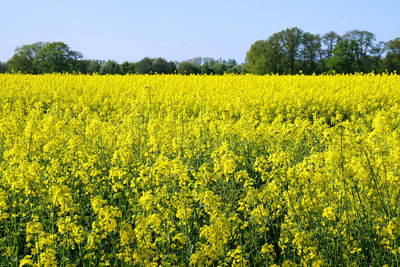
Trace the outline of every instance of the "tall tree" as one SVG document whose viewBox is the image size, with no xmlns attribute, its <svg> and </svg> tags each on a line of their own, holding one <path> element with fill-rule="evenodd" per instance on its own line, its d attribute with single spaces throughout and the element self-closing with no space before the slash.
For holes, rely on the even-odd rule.
<svg viewBox="0 0 400 267">
<path fill-rule="evenodd" d="M 247 68 L 251 73 L 258 74 L 265 74 L 269 72 L 268 65 L 268 61 L 269 45 L 268 41 L 264 40 L 259 40 L 254 43 L 250 48 L 250 49 L 247 53 L 246 57 L 247 63 Z"/>
<path fill-rule="evenodd" d="M 359 47 L 361 57 L 365 57 L 373 46 L 374 42 L 376 39 L 375 34 L 372 33 L 367 31 L 352 30 L 343 35 L 344 40 L 345 39 L 352 40 L 356 41 Z"/>
<path fill-rule="evenodd" d="M 333 54 L 333 50 L 337 43 L 337 40 L 338 42 L 340 36 L 336 33 L 337 32 L 332 31 L 331 32 L 324 34 L 322 38 L 322 43 L 324 44 L 325 48 L 325 55 L 326 59 L 330 58 Z"/>
<path fill-rule="evenodd" d="M 296 27 L 293 27 L 282 32 L 283 44 L 284 50 L 288 58 L 289 62 L 289 67 L 288 72 L 292 74 L 297 73 L 297 69 L 296 68 L 295 63 L 298 57 L 301 43 L 303 34 L 302 30 Z"/>
<path fill-rule="evenodd" d="M 285 52 L 284 45 L 283 33 L 279 32 L 274 34 L 267 39 L 269 40 L 264 40 L 256 41 L 251 47 L 246 56 L 246 62 L 247 60 L 246 68 L 250 73 L 259 74 L 283 73 L 289 69 L 287 65 L 288 61 L 288 57 Z"/>
<path fill-rule="evenodd" d="M 373 62 L 371 67 L 372 69 L 375 73 L 379 73 L 383 71 L 384 67 L 383 68 L 382 56 L 386 49 L 385 44 L 383 41 L 379 41 L 372 47 L 370 51 L 371 55 L 372 61 Z"/>
<path fill-rule="evenodd" d="M 39 72 L 37 64 L 35 60 L 38 54 L 48 43 L 40 42 L 35 43 L 21 46 L 16 48 L 13 56 L 8 62 L 8 66 L 10 71 L 31 73 L 35 74 Z"/>
<path fill-rule="evenodd" d="M 274 34 L 268 38 L 268 50 L 267 57 L 268 65 L 267 73 L 277 73 L 281 74 L 285 73 L 289 73 L 289 69 L 288 64 L 289 60 L 288 55 L 285 51 L 285 41 L 283 36 L 283 32 L 279 32 Z"/>
<path fill-rule="evenodd" d="M 301 42 L 301 48 L 300 53 L 302 60 L 302 69 L 305 74 L 312 74 L 316 72 L 317 72 L 318 59 L 319 59 L 321 47 L 321 39 L 319 35 L 315 35 L 307 32 L 303 34 Z"/>
<path fill-rule="evenodd" d="M 38 73 L 58 73 L 73 72 L 78 61 L 80 59 L 83 57 L 81 53 L 71 50 L 69 46 L 62 42 L 51 42 L 53 43 L 48 43 L 43 47 L 40 50 L 37 54 L 34 59 L 34 63 L 37 68 Z"/>
<path fill-rule="evenodd" d="M 359 61 L 360 49 L 357 42 L 354 40 L 342 39 L 344 40 L 339 41 L 335 47 L 333 51 L 333 56 L 327 60 L 327 65 L 330 71 L 334 71 L 338 73 L 352 73 L 360 71 L 359 68 Z"/>
<path fill-rule="evenodd" d="M 388 41 L 386 44 L 387 54 L 385 59 L 385 63 L 387 70 L 391 72 L 395 71 L 400 74 L 400 38 L 396 38 L 396 39 Z"/>
<path fill-rule="evenodd" d="M 375 39 L 375 34 L 372 33 L 367 31 L 353 30 L 352 30 L 343 35 L 343 38 L 351 41 L 355 41 L 357 44 L 359 48 L 358 54 L 359 60 L 359 71 L 364 72 L 371 72 L 372 70 L 373 60 L 370 56 L 370 51 L 374 46 L 376 38 Z"/>
</svg>

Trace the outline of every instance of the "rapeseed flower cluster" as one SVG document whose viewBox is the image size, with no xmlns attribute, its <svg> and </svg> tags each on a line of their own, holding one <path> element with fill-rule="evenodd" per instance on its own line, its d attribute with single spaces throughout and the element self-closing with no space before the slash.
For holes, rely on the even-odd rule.
<svg viewBox="0 0 400 267">
<path fill-rule="evenodd" d="M 374 75 L 280 76 L 228 75 L 220 76 L 142 75 L 112 76 L 52 74 L 40 75 L 0 74 L 0 265 L 27 266 L 159 266 L 240 266 L 249 265 L 253 266 L 400 265 L 400 77 L 396 75 Z"/>
</svg>

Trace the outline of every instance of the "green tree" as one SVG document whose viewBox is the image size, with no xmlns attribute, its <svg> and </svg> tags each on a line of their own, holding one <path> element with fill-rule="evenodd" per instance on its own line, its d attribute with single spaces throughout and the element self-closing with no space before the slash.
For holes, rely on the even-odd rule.
<svg viewBox="0 0 400 267">
<path fill-rule="evenodd" d="M 261 40 L 254 43 L 251 47 L 246 56 L 247 63 L 246 67 L 249 72 L 257 74 L 278 73 L 284 73 L 293 74 L 298 72 L 299 68 L 298 63 L 301 58 L 301 47 L 303 39 L 303 31 L 296 27 L 294 27 L 271 35 L 267 40 Z"/>
<path fill-rule="evenodd" d="M 287 53 L 285 53 L 284 45 L 283 32 L 279 32 L 274 34 L 268 39 L 269 54 L 268 52 L 267 58 L 269 63 L 268 64 L 268 72 L 266 73 L 277 73 L 279 74 L 288 73 L 288 68 L 289 70 L 288 63 L 289 61 Z"/>
<path fill-rule="evenodd" d="M 298 69 L 295 64 L 297 59 L 298 59 L 299 54 L 303 36 L 303 31 L 296 27 L 292 27 L 294 28 L 286 29 L 287 30 L 281 32 L 282 40 L 283 47 L 288 59 L 288 73 L 294 74 L 298 72 Z"/>
<path fill-rule="evenodd" d="M 212 73 L 212 68 L 211 70 L 210 64 L 211 63 L 208 62 L 204 63 L 204 64 L 200 66 L 199 70 L 201 74 L 206 74 L 208 75 Z"/>
<path fill-rule="evenodd" d="M 379 41 L 372 47 L 370 51 L 372 62 L 372 64 L 371 69 L 376 73 L 380 73 L 384 71 L 384 66 L 382 58 L 382 56 L 386 49 L 385 44 L 383 41 Z"/>
<path fill-rule="evenodd" d="M 352 30 L 343 35 L 344 40 L 345 39 L 352 40 L 356 41 L 359 47 L 360 57 L 365 57 L 373 46 L 374 42 L 376 39 L 375 34 L 372 33 L 367 31 Z"/>
<path fill-rule="evenodd" d="M 0 73 L 6 73 L 8 69 L 8 64 L 5 62 L 0 62 Z"/>
<path fill-rule="evenodd" d="M 246 69 L 251 73 L 258 74 L 281 73 L 285 73 L 285 65 L 287 62 L 287 56 L 284 51 L 283 45 L 283 41 L 282 32 L 276 33 L 269 37 L 268 40 L 264 40 L 256 41 L 251 47 L 246 56 Z"/>
<path fill-rule="evenodd" d="M 307 32 L 302 35 L 300 54 L 302 61 L 302 68 L 301 66 L 302 71 L 306 74 L 312 74 L 318 72 L 317 68 L 320 55 L 321 47 L 321 39 L 319 35 L 315 35 Z"/>
<path fill-rule="evenodd" d="M 226 61 L 220 58 L 220 59 L 216 61 L 214 60 L 211 66 L 212 73 L 221 75 L 225 73 L 226 72 L 228 68 L 227 63 Z"/>
<path fill-rule="evenodd" d="M 374 59 L 370 55 L 371 50 L 375 45 L 376 37 L 375 39 L 375 34 L 367 31 L 352 30 L 343 35 L 343 38 L 351 41 L 355 41 L 359 48 L 357 57 L 359 58 L 358 65 L 359 63 L 358 70 L 359 71 L 366 73 L 373 71 L 373 63 Z"/>
<path fill-rule="evenodd" d="M 358 43 L 354 40 L 342 39 L 344 40 L 339 41 L 335 47 L 333 51 L 333 56 L 327 60 L 327 65 L 330 71 L 334 71 L 338 73 L 352 73 L 360 71 L 359 68 L 359 61 L 360 49 Z"/>
<path fill-rule="evenodd" d="M 216 60 L 212 58 L 202 58 L 201 63 L 203 63 L 199 66 L 199 70 L 201 74 L 206 74 L 208 75 L 214 73 L 213 66 L 216 62 Z"/>
<path fill-rule="evenodd" d="M 91 61 L 86 59 L 81 59 L 83 60 L 77 60 L 77 62 L 75 64 L 74 69 L 73 71 L 77 73 L 86 74 L 90 73 L 88 71 L 89 65 Z"/>
<path fill-rule="evenodd" d="M 236 74 L 240 73 L 241 69 L 240 71 L 239 65 L 238 65 L 236 60 L 234 59 L 229 59 L 229 60 L 225 62 L 226 68 L 225 73 L 238 73 Z"/>
<path fill-rule="evenodd" d="M 106 61 L 98 60 L 89 60 L 89 63 L 87 69 L 87 73 L 89 74 L 100 73 L 100 71 L 101 65 Z"/>
<path fill-rule="evenodd" d="M 396 39 L 388 41 L 386 44 L 387 53 L 384 61 L 386 67 L 389 72 L 391 72 L 395 71 L 400 74 L 400 38 L 396 38 Z"/>
<path fill-rule="evenodd" d="M 39 72 L 38 70 L 37 63 L 35 60 L 38 54 L 48 43 L 39 42 L 15 48 L 15 52 L 11 59 L 8 62 L 8 67 L 10 71 L 27 73 L 31 73 L 35 74 Z"/>
<path fill-rule="evenodd" d="M 176 67 L 176 63 L 172 61 L 170 61 L 168 62 L 169 68 L 169 73 L 171 74 L 176 73 L 177 69 Z"/>
<path fill-rule="evenodd" d="M 176 69 L 175 65 L 172 61 L 168 62 L 163 58 L 156 58 L 152 63 L 152 68 L 151 66 L 152 72 L 160 74 L 169 74 L 174 73 L 174 72 Z"/>
<path fill-rule="evenodd" d="M 178 73 L 183 74 L 196 74 L 200 73 L 200 68 L 192 63 L 190 62 L 184 61 L 180 63 L 179 64 L 177 69 Z"/>
<path fill-rule="evenodd" d="M 250 48 L 246 55 L 246 59 L 247 63 L 246 67 L 250 73 L 259 74 L 265 74 L 270 72 L 268 64 L 269 64 L 270 45 L 269 41 L 265 40 L 259 40 L 254 43 Z"/>
<path fill-rule="evenodd" d="M 324 55 L 326 59 L 329 59 L 332 55 L 333 57 L 333 50 L 337 43 L 340 37 L 336 32 L 332 31 L 323 35 L 322 39 L 322 43 L 323 43 L 325 47 L 324 51 Z"/>
<path fill-rule="evenodd" d="M 111 60 L 109 60 L 101 64 L 100 70 L 100 74 L 121 74 L 121 68 L 119 64 L 115 61 Z"/>
<path fill-rule="evenodd" d="M 51 42 L 53 43 L 48 43 L 43 47 L 40 50 L 37 54 L 34 59 L 34 63 L 37 68 L 37 73 L 61 73 L 72 72 L 74 71 L 79 59 L 83 57 L 81 53 L 71 50 L 69 46 L 62 42 Z"/>
<path fill-rule="evenodd" d="M 142 74 L 149 74 L 152 70 L 152 66 L 153 60 L 147 57 L 144 58 L 135 64 L 135 69 L 137 73 Z"/>
<path fill-rule="evenodd" d="M 201 74 L 215 74 L 234 73 L 240 73 L 242 70 L 234 59 L 224 60 L 222 59 L 216 60 L 212 58 L 203 58 L 202 60 L 203 64 L 199 67 L 199 70 Z"/>
<path fill-rule="evenodd" d="M 197 57 L 187 60 L 184 61 L 187 62 L 188 62 L 192 64 L 197 67 L 199 67 L 204 63 L 204 59 L 201 57 Z"/>
<path fill-rule="evenodd" d="M 387 57 L 382 61 L 382 57 L 385 52 L 385 47 L 382 42 L 376 41 L 375 34 L 367 31 L 352 30 L 348 32 L 341 37 L 336 33 L 332 31 L 321 36 L 302 31 L 298 27 L 294 27 L 276 33 L 272 35 L 266 40 L 260 40 L 255 42 L 250 48 L 246 55 L 246 71 L 257 74 L 275 73 L 284 74 L 292 74 L 296 73 L 300 70 L 307 74 L 317 73 L 318 74 L 333 70 L 344 73 L 361 72 L 367 73 L 373 71 L 377 73 L 382 72 L 385 66 L 390 70 L 396 69 L 398 65 L 397 60 L 397 52 L 389 51 Z M 207 73 L 212 72 L 212 64 L 202 65 L 202 73 Z M 393 40 L 390 44 L 395 47 L 397 43 Z M 231 72 L 226 69 L 225 72 Z"/>
<path fill-rule="evenodd" d="M 131 74 L 135 73 L 135 64 L 127 61 L 126 61 L 121 64 L 121 73 L 125 75 L 126 74 Z"/>
</svg>

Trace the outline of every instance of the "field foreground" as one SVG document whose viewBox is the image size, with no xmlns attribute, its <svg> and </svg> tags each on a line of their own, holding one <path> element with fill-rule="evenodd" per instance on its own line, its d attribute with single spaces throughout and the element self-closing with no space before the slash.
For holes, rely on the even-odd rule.
<svg viewBox="0 0 400 267">
<path fill-rule="evenodd" d="M 224 266 L 297 265 L 400 265 L 400 75 L 309 76 L 199 76 L 157 75 L 153 76 L 17 75 L 0 75 L 0 265 L 54 266 L 97 265 L 144 266 L 155 265 L 188 266 L 217 265 Z"/>
</svg>

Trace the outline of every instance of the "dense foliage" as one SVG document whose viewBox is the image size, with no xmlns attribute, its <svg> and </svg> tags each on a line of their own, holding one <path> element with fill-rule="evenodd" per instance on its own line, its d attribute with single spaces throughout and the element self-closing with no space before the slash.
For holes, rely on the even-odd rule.
<svg viewBox="0 0 400 267">
<path fill-rule="evenodd" d="M 163 58 L 152 58 L 146 57 L 136 63 L 126 61 L 121 64 L 113 60 L 98 60 L 84 59 L 81 53 L 71 50 L 67 44 L 60 42 L 46 43 L 39 42 L 16 48 L 14 56 L 8 62 L 4 63 L 0 62 L 0 73 L 26 73 L 33 74 L 58 73 L 103 74 L 101 75 L 110 74 L 171 74 L 175 73 L 188 74 L 213 74 L 240 73 L 244 73 L 244 67 L 239 65 L 233 59 L 226 61 L 221 59 L 217 60 L 210 58 L 203 58 L 199 57 L 181 62 L 168 61 Z"/>
<path fill-rule="evenodd" d="M 399 265 L 400 242 L 400 78 L 396 75 L 277 76 L 227 75 L 222 76 L 146 75 L 109 76 L 61 75 L 5 75 L 0 75 L 0 265 L 69 266 L 192 265 L 249 266 L 306 264 L 316 266 Z"/>
<path fill-rule="evenodd" d="M 26 45 L 17 48 L 13 57 L 8 62 L 8 67 L 10 71 L 35 74 L 44 73 L 57 73 L 72 72 L 79 67 L 79 61 L 83 56 L 78 52 L 72 50 L 65 43 L 59 42 L 46 43 L 38 42 L 31 45 Z"/>
<path fill-rule="evenodd" d="M 267 40 L 260 40 L 255 42 L 251 47 L 247 54 L 247 63 L 246 67 L 249 72 L 257 74 L 269 74 L 273 73 L 284 74 L 295 74 L 301 72 L 306 74 L 337 73 L 354 73 L 358 72 L 369 73 L 374 72 L 376 73 L 400 71 L 400 43 L 399 38 L 390 41 L 386 43 L 376 40 L 375 34 L 367 31 L 352 30 L 341 36 L 334 32 L 330 32 L 322 36 L 305 32 L 298 28 L 294 27 L 271 35 Z M 383 56 L 387 52 L 386 57 Z"/>
<path fill-rule="evenodd" d="M 130 62 L 126 61 L 121 64 L 112 60 L 107 61 L 82 59 L 80 52 L 73 51 L 65 44 L 60 42 L 48 43 L 39 42 L 17 48 L 13 57 L 6 63 L 0 63 L 0 73 L 11 72 L 24 72 L 37 74 L 44 73 L 51 73 L 112 74 L 170 74 L 174 73 L 187 74 L 229 74 L 233 73 L 240 74 L 248 73 L 257 74 L 291 74 L 354 73 L 358 72 L 367 73 L 400 72 L 400 37 L 387 42 L 377 41 L 373 33 L 366 31 L 352 30 L 341 36 L 334 32 L 330 32 L 322 36 L 305 32 L 295 27 L 271 35 L 267 40 L 256 41 L 250 48 L 246 56 L 246 63 L 239 64 L 233 59 L 228 60 L 198 57 L 180 62 L 167 61 L 163 58 L 152 58 L 146 57 L 137 62 Z"/>
</svg>

